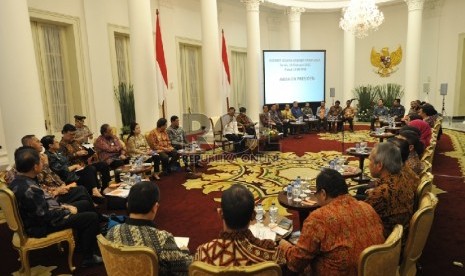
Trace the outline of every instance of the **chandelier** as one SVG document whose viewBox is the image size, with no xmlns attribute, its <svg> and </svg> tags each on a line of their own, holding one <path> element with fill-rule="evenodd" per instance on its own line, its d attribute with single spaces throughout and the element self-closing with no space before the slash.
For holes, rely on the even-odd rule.
<svg viewBox="0 0 465 276">
<path fill-rule="evenodd" d="M 384 20 L 384 16 L 382 12 L 380 12 L 375 4 L 374 0 L 352 0 L 347 8 L 343 9 L 343 16 L 340 20 L 339 26 L 344 30 L 352 33 L 358 38 L 363 38 L 367 36 L 370 30 L 376 31 L 381 24 L 382 24 Z"/>
</svg>

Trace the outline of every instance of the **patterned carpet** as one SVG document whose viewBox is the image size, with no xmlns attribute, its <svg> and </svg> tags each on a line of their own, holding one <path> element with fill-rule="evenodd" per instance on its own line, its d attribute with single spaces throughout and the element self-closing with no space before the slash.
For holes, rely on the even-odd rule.
<svg viewBox="0 0 465 276">
<path fill-rule="evenodd" d="M 443 130 L 444 134 L 448 135 L 451 139 L 454 150 L 452 151 L 445 152 L 444 155 L 457 159 L 458 162 L 461 170 L 461 175 L 465 177 L 465 133 L 463 132 L 453 130 L 445 129 Z"/>
<path fill-rule="evenodd" d="M 255 156 L 247 155 L 237 158 L 226 158 L 225 155 L 217 155 L 217 158 L 209 162 L 209 169 L 197 179 L 189 179 L 183 184 L 187 190 L 195 189 L 199 189 L 205 194 L 209 194 L 213 192 L 220 192 L 228 188 L 235 183 L 239 183 L 247 186 L 253 193 L 256 199 L 261 201 L 265 208 L 268 209 L 274 201 L 278 207 L 280 215 L 289 215 L 286 209 L 278 205 L 277 194 L 287 186 L 289 182 L 293 180 L 298 176 L 305 180 L 309 181 L 311 187 L 315 187 L 315 178 L 318 174 L 321 168 L 328 165 L 329 161 L 337 157 L 341 157 L 341 152 L 337 151 L 321 151 L 317 152 L 306 152 L 301 157 L 292 152 L 269 152 L 261 156 Z M 361 130 L 353 132 L 344 132 L 344 139 L 346 143 L 352 143 L 360 141 L 366 141 L 372 143 L 377 142 L 378 139 L 370 137 L 368 130 Z M 342 133 L 319 133 L 315 138 L 321 140 L 336 141 L 340 141 Z M 359 162 L 357 158 L 345 155 L 342 157 L 349 160 L 348 164 L 352 166 L 358 167 Z M 369 174 L 368 166 L 370 161 L 365 158 L 365 173 Z M 359 184 L 348 178 L 347 182 L 349 186 Z M 433 192 L 437 194 L 446 192 L 435 187 Z M 296 143 L 293 140 L 284 140 L 284 142 Z M 220 201 L 220 198 L 216 197 L 214 201 Z M 465 139 L 462 139 L 463 144 L 465 147 Z"/>
</svg>

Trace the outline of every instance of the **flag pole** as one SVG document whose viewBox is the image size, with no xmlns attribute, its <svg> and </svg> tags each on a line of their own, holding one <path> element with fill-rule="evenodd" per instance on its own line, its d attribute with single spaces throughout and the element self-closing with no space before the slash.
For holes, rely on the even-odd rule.
<svg viewBox="0 0 465 276">
<path fill-rule="evenodd" d="M 163 101 L 162 104 L 162 118 L 166 118 L 165 115 L 165 101 Z"/>
<path fill-rule="evenodd" d="M 228 111 L 229 109 L 230 106 L 229 105 L 229 97 L 226 97 L 227 109 Z"/>
</svg>

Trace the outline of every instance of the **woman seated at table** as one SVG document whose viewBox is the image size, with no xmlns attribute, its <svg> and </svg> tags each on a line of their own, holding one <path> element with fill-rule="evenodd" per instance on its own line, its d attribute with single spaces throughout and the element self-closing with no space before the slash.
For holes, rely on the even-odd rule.
<svg viewBox="0 0 465 276">
<path fill-rule="evenodd" d="M 67 184 L 75 182 L 79 185 L 84 186 L 91 195 L 95 198 L 104 198 L 101 194 L 98 189 L 98 180 L 95 168 L 93 166 L 89 166 L 83 167 L 79 164 L 71 165 L 66 157 L 59 152 L 60 145 L 53 135 L 47 135 L 42 138 L 41 141 L 42 144 L 45 149 L 45 153 L 48 157 L 49 161 L 49 165 L 52 171 L 53 171 Z"/>
<path fill-rule="evenodd" d="M 409 155 L 406 161 L 406 165 L 410 167 L 415 173 L 420 174 L 423 169 L 423 165 L 420 158 L 423 154 L 424 150 L 424 144 L 420 141 L 418 132 L 417 128 L 405 126 L 399 133 L 398 138 L 402 139 L 407 141 L 409 145 Z"/>
<path fill-rule="evenodd" d="M 152 161 L 157 164 L 161 161 L 157 161 L 154 159 L 159 157 L 155 153 L 154 155 L 145 137 L 141 132 L 140 125 L 133 121 L 130 125 L 130 133 L 126 141 L 126 146 L 127 154 L 132 158 L 136 158 L 142 156 L 152 156 L 145 161 Z M 152 178 L 160 179 L 158 173 L 154 173 Z"/>
</svg>

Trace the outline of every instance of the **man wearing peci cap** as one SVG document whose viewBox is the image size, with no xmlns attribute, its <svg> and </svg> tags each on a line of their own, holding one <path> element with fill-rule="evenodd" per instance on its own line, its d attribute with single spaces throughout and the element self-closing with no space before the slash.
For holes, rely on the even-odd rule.
<svg viewBox="0 0 465 276">
<path fill-rule="evenodd" d="M 93 134 L 90 130 L 85 124 L 84 126 L 84 121 L 86 118 L 85 116 L 77 115 L 74 116 L 75 120 L 76 134 L 75 139 L 81 144 L 90 142 L 87 140 L 89 139 L 93 139 Z"/>
</svg>

